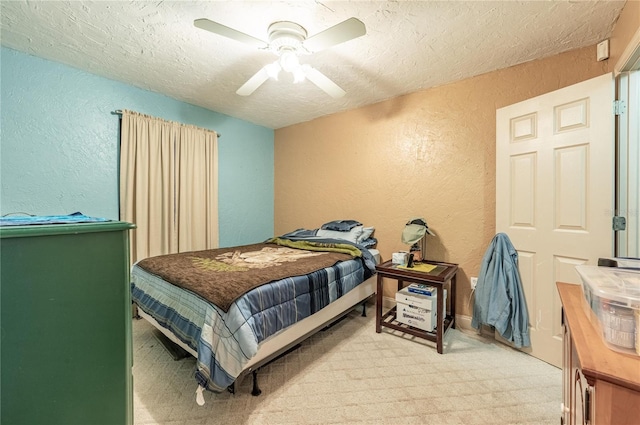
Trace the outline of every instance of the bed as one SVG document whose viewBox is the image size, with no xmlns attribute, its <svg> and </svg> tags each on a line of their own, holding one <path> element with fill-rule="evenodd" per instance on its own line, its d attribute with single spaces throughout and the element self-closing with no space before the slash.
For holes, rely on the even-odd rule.
<svg viewBox="0 0 640 425">
<path fill-rule="evenodd" d="M 227 390 L 234 392 L 240 382 L 249 374 L 253 375 L 253 394 L 258 396 L 257 372 L 259 368 L 286 352 L 319 330 L 338 320 L 360 304 L 365 308 L 365 303 L 375 292 L 375 266 L 380 260 L 378 250 L 370 249 L 371 233 L 364 232 L 357 237 L 352 237 L 357 229 L 330 231 L 300 229 L 258 244 L 154 257 L 137 262 L 131 269 L 132 297 L 140 316 L 197 359 L 196 379 L 198 384 L 198 403 L 203 403 L 202 391 L 206 389 L 215 392 Z"/>
</svg>

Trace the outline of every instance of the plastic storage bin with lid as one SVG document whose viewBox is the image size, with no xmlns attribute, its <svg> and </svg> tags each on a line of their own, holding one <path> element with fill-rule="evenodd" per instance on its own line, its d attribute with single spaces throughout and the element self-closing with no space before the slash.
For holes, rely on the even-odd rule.
<svg viewBox="0 0 640 425">
<path fill-rule="evenodd" d="M 581 265 L 575 267 L 583 282 L 582 286 L 586 303 L 592 312 L 591 317 L 595 316 L 602 333 L 603 340 L 609 348 L 623 353 L 640 356 L 640 269 L 616 267 L 604 267 Z"/>
</svg>

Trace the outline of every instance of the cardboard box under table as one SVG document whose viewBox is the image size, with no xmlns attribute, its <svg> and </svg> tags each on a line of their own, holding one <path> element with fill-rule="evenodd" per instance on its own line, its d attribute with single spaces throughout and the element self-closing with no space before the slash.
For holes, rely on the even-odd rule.
<svg viewBox="0 0 640 425">
<path fill-rule="evenodd" d="M 410 292 L 407 287 L 397 292 L 395 297 L 397 302 L 397 312 L 396 321 L 427 331 L 434 331 L 437 321 L 437 290 L 434 291 L 432 295 L 424 295 Z M 447 290 L 444 290 L 443 297 L 443 311 L 445 311 Z"/>
</svg>

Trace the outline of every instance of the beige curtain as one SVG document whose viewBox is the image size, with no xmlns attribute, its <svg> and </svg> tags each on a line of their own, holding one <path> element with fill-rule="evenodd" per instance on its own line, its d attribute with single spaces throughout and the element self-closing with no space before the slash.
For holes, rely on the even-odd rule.
<svg viewBox="0 0 640 425">
<path fill-rule="evenodd" d="M 120 180 L 120 220 L 135 223 L 136 227 L 131 236 L 131 262 L 157 255 L 218 247 L 217 184 L 217 134 L 212 131 L 163 120 L 129 111 L 123 111 L 121 129 Z"/>
<path fill-rule="evenodd" d="M 218 246 L 217 169 L 217 161 L 212 159 L 217 157 L 217 133 L 203 130 L 190 126 L 181 126 L 180 131 L 180 142 L 176 151 L 177 159 L 177 208 L 179 220 L 177 221 L 178 247 L 178 252 L 209 249 Z"/>
</svg>

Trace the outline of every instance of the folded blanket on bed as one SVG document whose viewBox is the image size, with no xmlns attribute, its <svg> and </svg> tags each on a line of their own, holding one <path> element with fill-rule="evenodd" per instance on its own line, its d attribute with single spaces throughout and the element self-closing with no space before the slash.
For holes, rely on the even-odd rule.
<svg viewBox="0 0 640 425">
<path fill-rule="evenodd" d="M 354 245 L 351 245 L 347 243 L 337 243 L 302 240 L 294 240 L 283 238 L 274 238 L 267 241 L 270 243 L 274 243 L 282 246 L 286 246 L 303 250 L 316 251 L 339 252 L 349 254 L 354 257 L 362 257 L 362 251 Z"/>
<path fill-rule="evenodd" d="M 227 312 L 231 304 L 239 297 L 250 290 L 261 285 L 287 277 L 304 275 L 316 270 L 332 266 L 338 262 L 361 256 L 360 250 L 352 245 L 291 242 L 276 237 L 273 243 L 264 243 L 235 247 L 165 255 L 144 259 L 137 263 L 139 267 L 175 285 L 194 292 Z"/>
</svg>

